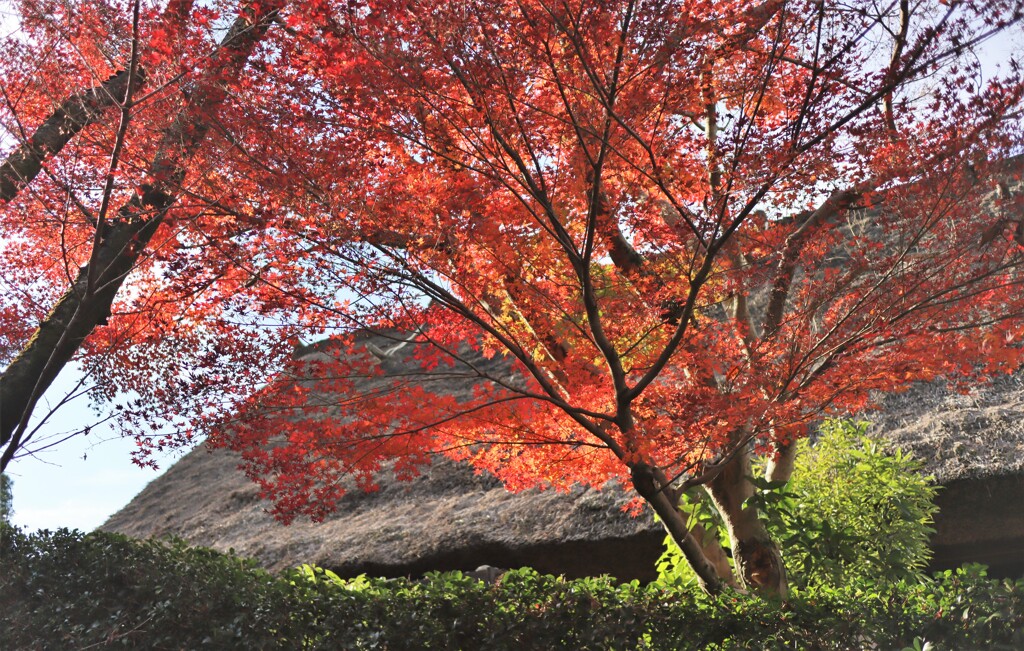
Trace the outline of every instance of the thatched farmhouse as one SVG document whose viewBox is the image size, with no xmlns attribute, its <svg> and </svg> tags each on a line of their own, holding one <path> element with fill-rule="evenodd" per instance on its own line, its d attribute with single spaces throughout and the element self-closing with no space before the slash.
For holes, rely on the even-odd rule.
<svg viewBox="0 0 1024 651">
<path fill-rule="evenodd" d="M 306 562 L 328 567 L 346 577 L 362 573 L 391 576 L 452 569 L 470 570 L 485 564 L 500 567 L 531 566 L 543 572 L 574 576 L 608 573 L 624 579 L 651 580 L 664 533 L 649 514 L 634 518 L 621 511 L 630 496 L 612 484 L 599 491 L 581 488 L 567 493 L 535 490 L 511 495 L 493 478 L 474 474 L 472 468 L 439 458 L 423 475 L 409 482 L 381 480 L 381 490 L 367 495 L 353 489 L 342 499 L 334 516 L 319 524 L 300 521 L 285 527 L 266 515 L 256 487 L 236 469 L 238 459 L 229 452 L 198 447 L 175 464 L 103 525 L 103 529 L 139 537 L 175 535 L 197 544 L 253 557 L 269 568 L 278 569 Z M 913 452 L 942 486 L 934 541 L 937 568 L 973 561 L 988 563 L 996 573 L 1024 574 L 1024 376 L 1010 376 L 964 396 L 927 384 L 887 399 L 881 412 L 869 415 L 878 431 L 894 445 Z M 380 360 L 388 374 L 409 373 L 412 358 L 395 353 Z M 380 336 L 364 338 L 365 345 L 378 353 L 393 346 L 393 340 Z M 313 359 L 326 353 L 314 346 L 300 353 L 300 359 Z M 456 384 L 450 391 L 467 390 Z"/>
<path fill-rule="evenodd" d="M 416 480 L 399 482 L 382 476 L 379 491 L 364 494 L 353 485 L 342 499 L 334 516 L 319 524 L 298 520 L 284 527 L 267 514 L 257 486 L 236 469 L 239 458 L 230 452 L 200 447 L 186 455 L 103 525 L 103 529 L 140 537 L 174 535 L 199 544 L 255 557 L 269 568 L 278 569 L 306 562 L 329 567 L 343 576 L 367 573 L 389 576 L 421 573 L 435 569 L 473 569 L 483 564 L 507 568 L 528 565 L 545 572 L 575 576 L 608 573 L 627 579 L 653 577 L 653 560 L 659 554 L 663 533 L 650 516 L 631 518 L 622 511 L 631 496 L 611 485 L 600 491 L 579 488 L 569 493 L 536 490 L 512 495 L 493 477 L 476 474 L 470 466 L 439 457 Z M 414 357 L 413 346 L 402 348 L 398 337 L 382 333 L 360 338 L 364 349 L 372 352 L 388 377 L 408 376 L 438 392 L 458 395 L 470 392 L 478 380 L 457 368 L 424 371 Z M 318 362 L 332 353 L 319 344 L 297 351 L 299 361 Z M 472 358 L 476 366 L 500 375 L 501 361 Z M 360 380 L 358 386 L 368 391 L 377 379 Z"/>
</svg>

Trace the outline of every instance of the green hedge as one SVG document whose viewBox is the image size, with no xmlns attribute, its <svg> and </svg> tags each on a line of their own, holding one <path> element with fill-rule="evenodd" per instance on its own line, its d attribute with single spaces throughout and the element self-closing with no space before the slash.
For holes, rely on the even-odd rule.
<svg viewBox="0 0 1024 651">
<path fill-rule="evenodd" d="M 177 542 L 139 541 L 112 534 L 59 531 L 26 535 L 14 528 L 0 530 L 0 649 L 138 648 L 143 649 L 580 649 L 900 649 L 927 641 L 937 649 L 1024 649 L 1024 582 L 989 581 L 980 568 L 965 568 L 920 584 L 897 583 L 883 588 L 852 585 L 841 590 L 806 591 L 785 606 L 735 594 L 712 599 L 680 587 L 618 585 L 606 578 L 569 581 L 524 570 L 507 573 L 493 586 L 459 574 L 432 574 L 421 580 L 338 579 L 327 571 L 306 567 L 275 576 L 259 569 L 250 561 Z"/>
</svg>

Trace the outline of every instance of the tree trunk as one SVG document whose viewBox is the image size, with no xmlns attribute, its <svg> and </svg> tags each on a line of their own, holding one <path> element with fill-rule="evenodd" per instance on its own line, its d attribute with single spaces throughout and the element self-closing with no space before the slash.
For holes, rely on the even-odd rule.
<svg viewBox="0 0 1024 651">
<path fill-rule="evenodd" d="M 37 176 L 45 159 L 61 151 L 66 144 L 86 127 L 99 119 L 105 109 L 114 107 L 123 101 L 129 84 L 129 71 L 123 70 L 116 73 L 101 84 L 65 99 L 28 139 L 12 152 L 0 167 L 0 203 L 6 203 L 16 196 L 19 191 Z M 136 86 L 140 85 L 145 76 L 141 68 L 136 76 Z"/>
<path fill-rule="evenodd" d="M 788 593 L 785 570 L 778 547 L 770 537 L 760 518 L 759 510 L 753 506 L 744 506 L 744 502 L 754 494 L 754 486 L 748 479 L 752 471 L 748 446 L 744 446 L 726 464 L 720 473 L 707 484 L 706 488 L 722 517 L 730 536 L 734 561 L 739 578 L 744 586 L 763 595 L 785 599 Z"/>
<path fill-rule="evenodd" d="M 770 482 L 788 482 L 790 479 L 795 468 L 797 446 L 795 441 L 791 441 L 785 444 L 778 444 L 774 445 L 775 456 L 768 459 L 765 475 L 766 480 Z"/>
<path fill-rule="evenodd" d="M 25 441 L 22 437 L 36 403 L 95 327 L 105 323 L 119 289 L 128 273 L 132 270 L 177 197 L 188 160 L 194 155 L 210 129 L 210 119 L 227 96 L 224 80 L 237 79 L 283 2 L 260 4 L 260 14 L 252 18 L 250 10 L 241 13 L 227 33 L 204 76 L 197 84 L 191 100 L 165 131 L 148 174 L 151 182 L 133 195 L 112 220 L 103 224 L 99 245 L 93 252 L 89 265 L 82 268 L 73 286 L 67 291 L 20 352 L 0 377 L 0 446 L 7 446 L 0 458 L 0 470 L 5 468 Z"/>
<path fill-rule="evenodd" d="M 738 587 L 729 558 L 715 534 L 705 529 L 699 522 L 688 522 L 690 534 L 696 541 L 704 555 L 714 568 L 719 578 L 732 587 Z"/>
<path fill-rule="evenodd" d="M 133 269 L 143 249 L 147 244 L 173 202 L 173 196 L 150 189 L 141 195 L 136 195 L 122 210 L 122 216 L 151 213 L 150 219 L 120 219 L 110 227 L 110 231 L 94 254 L 90 265 L 82 267 L 74 284 L 61 298 L 24 347 L 0 377 L 0 445 L 7 445 L 0 459 L 0 470 L 5 469 L 22 443 L 24 425 L 38 400 L 96 326 L 105 323 L 116 295 L 128 273 Z M 91 268 L 96 268 L 94 275 L 95 288 L 89 288 Z"/>
<path fill-rule="evenodd" d="M 702 548 L 708 544 L 702 545 L 689 531 L 687 519 L 679 510 L 674 500 L 656 484 L 654 469 L 647 464 L 637 464 L 632 467 L 632 482 L 639 495 L 652 507 L 659 517 L 668 533 L 679 547 L 690 566 L 694 571 L 701 589 L 710 594 L 719 594 L 731 580 L 732 574 L 726 561 L 725 566 L 729 580 L 719 575 L 722 568 L 712 563 Z"/>
</svg>

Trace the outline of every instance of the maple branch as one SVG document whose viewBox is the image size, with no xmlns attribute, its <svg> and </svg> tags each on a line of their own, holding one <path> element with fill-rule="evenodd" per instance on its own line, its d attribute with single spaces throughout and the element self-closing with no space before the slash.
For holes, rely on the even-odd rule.
<svg viewBox="0 0 1024 651">
<path fill-rule="evenodd" d="M 617 403 L 617 422 L 624 433 L 630 429 L 632 417 L 629 412 L 628 389 L 621 358 L 604 330 L 601 312 L 593 286 L 590 265 L 596 231 L 599 226 L 605 227 L 611 248 L 613 262 L 627 275 L 631 275 L 640 265 L 640 258 L 627 243 L 618 228 L 609 210 L 601 188 L 602 174 L 608 151 L 608 142 L 612 123 L 610 117 L 606 115 L 603 133 L 597 157 L 590 169 L 587 224 L 582 263 L 576 269 L 581 285 L 583 301 L 593 339 L 605 359 L 612 377 Z M 621 63 L 623 50 L 620 42 L 611 88 L 608 93 L 607 101 L 610 108 L 614 107 L 618 70 Z M 633 6 L 631 2 L 623 23 L 623 40 L 627 32 Z"/>
<path fill-rule="evenodd" d="M 519 343 L 484 319 L 457 297 L 439 284 L 414 270 L 408 269 L 406 278 L 429 297 L 478 327 L 501 343 L 530 373 L 533 378 L 540 384 L 545 393 L 536 397 L 557 406 L 590 433 L 607 445 L 620 458 L 625 457 L 625 452 L 619 444 L 598 425 L 587 418 L 614 422 L 615 416 L 591 411 L 571 404 L 559 397 L 560 393 L 544 371 L 522 347 Z M 401 259 L 382 247 L 375 247 L 379 251 L 391 258 L 402 267 L 406 266 Z M 400 274 L 396 269 L 384 272 L 399 278 Z"/>
<path fill-rule="evenodd" d="M 571 236 L 559 219 L 544 186 L 536 179 L 521 155 L 506 137 L 494 117 L 489 105 L 479 97 L 479 84 L 473 83 L 470 77 L 453 57 L 446 53 L 439 39 L 429 30 L 425 32 L 432 44 L 436 47 L 454 76 L 471 98 L 475 107 L 480 110 L 490 133 L 499 147 L 512 161 L 518 174 L 518 179 L 543 210 L 554 237 L 574 265 L 581 264 L 581 257 L 574 244 Z"/>
<path fill-rule="evenodd" d="M 721 54 L 727 50 L 743 48 L 781 11 L 785 8 L 786 0 L 767 0 L 761 4 L 753 6 L 741 13 L 738 17 L 744 28 L 717 48 Z"/>
<path fill-rule="evenodd" d="M 600 349 L 608 364 L 618 395 L 626 395 L 625 373 L 614 347 L 604 333 L 600 320 L 600 313 L 590 280 L 589 260 L 593 239 L 593 228 L 596 223 L 595 212 L 604 203 L 594 198 L 600 196 L 600 171 L 607 154 L 607 136 L 611 121 L 606 121 L 606 129 L 597 161 L 592 159 L 592 184 L 588 233 L 584 241 L 584 253 L 577 252 L 571 237 L 555 214 L 540 169 L 540 163 L 532 149 L 527 143 L 527 150 L 538 176 L 536 180 L 522 157 L 499 127 L 488 105 L 476 97 L 479 84 L 473 83 L 469 76 L 455 60 L 444 52 L 437 38 L 428 31 L 427 36 L 441 52 L 447 65 L 455 77 L 478 106 L 482 113 L 491 135 L 504 153 L 513 161 L 519 177 L 530 194 L 542 207 L 547 217 L 550 231 L 567 255 L 580 281 L 584 303 L 594 343 Z M 558 350 L 568 350 L 556 341 L 554 347 L 549 344 L 549 353 L 553 360 L 560 361 L 566 356 Z M 521 132 L 523 128 L 510 92 L 506 92 L 506 97 Z M 619 244 L 618 252 L 629 246 L 619 232 L 618 238 L 612 238 Z M 623 51 L 620 47 L 617 65 L 621 66 Z M 629 21 L 628 16 L 624 21 L 623 29 L 628 30 Z M 583 137 L 579 125 L 575 124 L 578 136 Z M 529 139 L 524 132 L 524 141 L 528 143 Z M 617 72 L 612 83 L 617 83 Z M 640 257 L 633 252 L 633 259 Z M 582 145 L 586 152 L 585 140 Z M 620 254 L 617 259 L 623 260 Z"/>
<path fill-rule="evenodd" d="M 53 444 L 49 444 L 42 447 L 36 447 L 31 450 L 27 449 L 27 445 L 63 406 L 88 393 L 88 387 L 84 388 L 88 375 L 84 375 L 78 379 L 73 387 L 69 390 L 53 405 L 47 405 L 47 410 L 30 431 L 26 431 L 21 438 L 18 455 L 17 453 L 14 458 L 24 455 L 32 456 Z M 61 442 L 73 436 L 76 432 L 63 437 L 59 442 Z M 110 418 L 109 416 L 99 422 L 104 422 Z"/>
<path fill-rule="evenodd" d="M 853 206 L 860 197 L 862 190 L 846 190 L 833 193 L 817 211 L 799 216 L 800 226 L 786 241 L 773 285 L 762 328 L 765 338 L 771 338 L 779 328 L 795 270 L 795 264 L 809 231 L 819 223 L 832 218 L 840 212 Z M 793 129 L 793 154 L 806 151 L 824 139 L 826 135 L 845 124 L 879 98 L 891 98 L 893 90 L 922 68 L 907 67 L 918 60 L 923 52 L 927 41 L 923 39 L 909 58 L 909 64 L 904 65 L 902 72 L 898 71 L 899 56 L 895 54 L 881 86 L 857 107 L 817 136 L 802 144 L 799 143 L 800 125 L 809 106 L 810 95 L 818 70 L 816 53 L 806 97 Z M 898 49 L 901 55 L 903 49 L 904 33 Z M 906 29 L 905 21 L 901 32 Z"/>
<path fill-rule="evenodd" d="M 714 266 L 716 248 L 721 245 L 712 244 L 701 266 L 690 283 L 690 287 L 687 297 L 682 306 L 678 311 L 679 321 L 671 337 L 658 357 L 645 374 L 634 385 L 628 394 L 630 400 L 635 399 L 658 377 L 678 348 L 693 319 L 697 299 Z"/>
<path fill-rule="evenodd" d="M 718 98 L 714 88 L 715 84 L 713 66 L 713 61 L 704 60 L 702 64 L 702 68 L 699 77 L 700 95 L 704 110 L 704 133 L 706 141 L 705 150 L 707 169 L 707 179 L 710 197 L 710 201 L 705 200 L 705 212 L 712 215 L 717 214 L 719 221 L 725 220 L 727 207 L 726 198 L 722 192 L 722 168 L 719 156 L 718 139 Z"/>
<path fill-rule="evenodd" d="M 516 126 L 519 131 L 520 138 L 531 160 L 540 190 L 544 193 L 544 196 L 548 196 L 548 189 L 542 167 L 541 160 L 532 144 L 529 132 L 522 120 L 514 98 L 514 93 L 508 79 L 507 71 L 501 66 L 498 70 L 504 91 L 504 95 Z M 486 20 L 478 15 L 481 25 L 480 29 L 484 45 L 496 56 L 492 43 L 495 39 L 493 34 L 486 33 Z"/>
<path fill-rule="evenodd" d="M 616 101 L 620 89 L 619 84 L 625 53 L 625 46 L 636 5 L 631 1 L 627 5 L 621 28 L 609 87 L 606 92 L 599 92 L 605 112 L 605 117 L 601 137 L 601 148 L 597 160 L 588 172 L 592 175 L 588 200 L 588 224 L 593 224 L 588 229 L 588 239 L 584 256 L 589 261 L 593 245 L 594 233 L 599 229 L 603 230 L 613 264 L 627 277 L 635 275 L 640 269 L 644 260 L 625 238 L 609 206 L 602 185 L 602 175 L 607 154 L 611 148 L 610 141 L 614 119 Z"/>
<path fill-rule="evenodd" d="M 899 65 L 907 41 L 910 19 L 910 13 L 909 0 L 900 0 L 899 32 L 894 36 L 894 44 L 891 56 L 889 68 L 886 72 L 887 77 L 894 75 Z M 897 131 L 893 107 L 893 92 L 889 91 L 884 98 L 883 110 L 886 126 L 894 138 Z"/>
<path fill-rule="evenodd" d="M 95 268 L 96 255 L 104 225 L 104 219 L 113 185 L 114 174 L 119 164 L 129 121 L 132 97 L 135 87 L 135 79 L 139 66 L 138 36 L 139 32 L 140 0 L 134 0 L 132 15 L 132 44 L 124 98 L 116 100 L 120 110 L 120 121 L 110 159 L 100 214 L 97 219 L 90 264 L 83 268 L 85 279 L 81 294 L 77 297 L 75 311 L 69 322 L 78 317 L 80 304 L 91 300 L 94 296 L 96 276 L 91 272 Z M 19 447 L 28 442 L 33 433 L 26 434 L 29 423 L 29 417 L 42 395 L 49 387 L 50 382 L 41 382 L 37 380 L 32 386 L 21 412 L 17 415 L 21 416 L 17 430 L 10 434 L 0 430 L 0 435 L 11 438 L 11 443 L 0 458 L 0 468 L 5 468 Z M 55 375 L 63 365 L 55 367 L 54 354 L 67 339 L 67 330 L 61 334 L 39 373 L 43 378 L 51 372 Z M 110 312 L 105 312 L 100 316 L 101 322 Z M 20 358 L 15 358 L 12 368 Z M 63 228 L 60 235 L 63 241 Z"/>
<path fill-rule="evenodd" d="M 107 224 L 107 216 L 114 187 L 115 176 L 121 157 L 133 106 L 133 96 L 135 89 L 134 78 L 139 68 L 139 29 L 140 1 L 136 0 L 133 6 L 132 39 L 128 77 L 129 81 L 123 99 L 118 101 L 120 112 L 118 126 L 102 193 L 101 204 L 96 219 L 92 253 L 88 266 L 89 272 L 85 289 L 85 297 L 92 297 L 96 288 L 96 255 L 101 246 Z"/>
<path fill-rule="evenodd" d="M 771 339 L 777 332 L 781 324 L 800 253 L 810 234 L 818 225 L 834 218 L 857 203 L 862 194 L 859 190 L 843 190 L 834 192 L 815 210 L 799 214 L 795 220 L 798 226 L 786 239 L 782 249 L 761 328 L 764 339 Z"/>
<path fill-rule="evenodd" d="M 609 119 L 628 129 L 628 124 L 618 116 L 614 108 L 614 91 L 606 93 L 599 87 L 594 90 L 600 98 L 607 117 L 603 133 L 599 136 L 582 125 L 566 93 L 566 88 L 560 77 L 549 44 L 544 42 L 545 61 L 552 73 L 555 87 L 588 165 L 588 226 L 584 244 L 583 257 L 589 261 L 593 250 L 595 229 L 599 228 L 606 233 L 605 238 L 613 263 L 627 276 L 635 274 L 643 263 L 643 258 L 628 242 L 615 222 L 607 205 L 607 200 L 600 186 L 600 174 L 599 167 L 603 166 L 606 151 L 610 148 L 609 137 L 611 124 Z M 598 137 L 602 145 L 597 160 L 591 155 L 588 146 L 588 135 Z M 622 48 L 620 43 L 612 84 L 616 86 L 621 65 Z M 596 77 L 591 74 L 591 82 Z"/>
<path fill-rule="evenodd" d="M 930 216 L 873 284 L 833 325 L 816 343 L 807 350 L 800 361 L 795 364 L 792 374 L 781 387 L 780 396 L 786 395 L 792 399 L 830 368 L 840 356 L 850 354 L 859 344 L 869 344 L 874 350 L 901 340 L 899 336 L 871 340 L 867 340 L 881 319 L 890 328 L 921 310 L 941 308 L 949 310 L 993 289 L 1020 285 L 1021 280 L 994 286 L 984 283 L 1012 269 L 1020 268 L 1020 254 L 1012 259 L 921 297 L 911 304 L 902 306 L 896 304 L 905 302 L 903 297 L 893 297 L 893 302 L 887 306 L 876 309 L 874 316 L 840 341 L 832 341 L 844 324 L 863 311 L 863 307 L 870 298 L 883 290 L 885 283 L 897 274 L 907 257 L 931 226 L 945 215 L 937 207 L 932 209 Z M 942 277 L 946 264 L 933 264 L 926 273 L 905 289 L 906 295 L 911 295 L 930 281 Z M 960 324 L 955 330 L 981 327 L 1016 316 L 1017 311 Z M 808 371 L 793 390 L 787 388 L 794 381 L 801 368 Z M 954 255 L 947 263 L 973 253 L 962 249 L 952 251 Z M 959 246 L 971 245 L 968 241 Z"/>
</svg>

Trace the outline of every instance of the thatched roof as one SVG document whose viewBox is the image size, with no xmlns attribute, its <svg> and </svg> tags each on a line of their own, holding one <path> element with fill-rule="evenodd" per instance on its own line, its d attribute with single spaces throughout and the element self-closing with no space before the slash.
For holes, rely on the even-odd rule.
<svg viewBox="0 0 1024 651">
<path fill-rule="evenodd" d="M 101 528 L 138 537 L 174 535 L 198 544 L 257 558 L 263 566 L 276 570 L 307 562 L 329 567 L 345 577 L 366 572 L 386 576 L 418 574 L 435 569 L 472 569 L 485 564 L 503 567 L 530 565 L 542 571 L 578 576 L 606 572 L 628 579 L 650 576 L 649 560 L 663 537 L 650 516 L 631 518 L 620 511 L 628 497 L 620 490 L 529 491 L 519 494 L 508 493 L 495 479 L 475 475 L 467 466 L 439 458 L 423 475 L 409 482 L 381 481 L 381 491 L 365 494 L 353 489 L 340 501 L 337 512 L 321 524 L 299 521 L 285 527 L 267 515 L 256 486 L 235 469 L 237 457 L 223 450 L 209 451 L 201 445 L 149 485 L 128 505 L 109 519 Z M 630 549 L 646 540 L 646 550 Z M 641 563 L 631 562 L 631 557 L 643 557 Z"/>
<path fill-rule="evenodd" d="M 223 450 L 210 451 L 201 445 L 171 467 L 101 527 L 139 537 L 176 535 L 198 544 L 251 556 L 273 570 L 308 562 L 330 567 L 344 576 L 364 572 L 388 576 L 419 573 L 433 569 L 472 569 L 482 564 L 506 567 L 529 565 L 542 571 L 577 576 L 607 572 L 623 579 L 650 579 L 663 534 L 648 513 L 634 519 L 621 510 L 631 496 L 613 484 L 600 491 L 579 488 L 567 493 L 536 490 L 510 494 L 492 477 L 476 474 L 467 466 L 439 457 L 423 475 L 407 483 L 381 476 L 379 492 L 365 494 L 353 489 L 340 501 L 337 512 L 321 524 L 300 521 L 284 527 L 267 515 L 256 486 L 236 470 L 238 457 Z M 1012 375 L 965 395 L 951 392 L 939 384 L 921 385 L 905 393 L 885 398 L 883 411 L 868 415 L 884 438 L 924 460 L 926 471 L 950 487 L 942 497 L 944 513 L 957 511 L 956 522 L 940 514 L 938 544 L 956 562 L 976 558 L 980 548 L 1012 560 L 1019 550 L 1006 537 L 1024 542 L 1024 515 L 1013 495 L 1024 490 L 1024 388 L 1021 377 Z M 442 382 L 449 393 L 467 392 L 475 380 L 455 368 L 420 377 L 422 382 Z M 389 374 L 411 373 L 410 362 L 394 354 L 382 361 Z M 1003 508 L 992 524 L 964 526 L 963 517 L 977 517 L 991 507 Z M 1010 502 L 986 506 L 985 486 L 997 486 Z M 366 338 L 363 343 L 385 351 L 397 344 L 389 335 Z M 321 347 L 303 349 L 301 359 L 315 359 L 327 354 Z"/>
<path fill-rule="evenodd" d="M 380 491 L 367 494 L 352 486 L 338 505 L 337 512 L 321 524 L 299 521 L 284 527 L 267 515 L 257 487 L 236 469 L 240 458 L 229 452 L 198 447 L 175 464 L 100 528 L 139 537 L 176 535 L 198 544 L 252 556 L 269 568 L 278 569 L 306 562 L 324 565 L 345 576 L 365 572 L 389 576 L 420 573 L 433 569 L 472 569 L 483 564 L 505 567 L 530 565 L 539 570 L 576 576 L 607 572 L 625 579 L 652 577 L 653 568 L 648 559 L 657 552 L 663 535 L 650 515 L 632 519 L 622 509 L 633 496 L 612 486 L 600 491 L 578 487 L 567 494 L 546 489 L 510 494 L 496 479 L 440 456 L 415 480 L 400 483 L 384 472 L 379 478 Z M 361 336 L 360 343 L 380 357 L 381 366 L 390 377 L 406 377 L 452 395 L 467 395 L 479 378 L 462 366 L 423 371 L 395 332 Z M 333 352 L 316 344 L 297 351 L 299 361 L 324 361 Z M 473 365 L 492 374 L 502 373 L 506 363 L 476 357 Z M 382 380 L 366 378 L 364 390 Z"/>
<path fill-rule="evenodd" d="M 892 446 L 910 452 L 924 462 L 926 472 L 934 476 L 942 488 L 936 500 L 938 507 L 932 544 L 936 566 L 940 568 L 954 567 L 967 562 L 980 562 L 990 565 L 995 574 L 1013 576 L 1024 574 L 1024 405 L 1024 371 L 1013 375 L 995 377 L 990 384 L 972 389 L 966 393 L 951 391 L 941 383 L 920 384 L 901 394 L 887 396 L 882 402 L 882 410 L 865 416 L 874 423 L 874 429 Z"/>
<path fill-rule="evenodd" d="M 940 382 L 918 384 L 905 393 L 886 396 L 879 411 L 863 415 L 890 445 L 911 452 L 925 463 L 925 470 L 943 484 L 966 480 L 1010 476 L 1024 476 L 1024 372 L 993 378 L 990 384 L 974 388 L 966 393 L 952 391 Z"/>
</svg>

